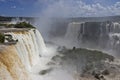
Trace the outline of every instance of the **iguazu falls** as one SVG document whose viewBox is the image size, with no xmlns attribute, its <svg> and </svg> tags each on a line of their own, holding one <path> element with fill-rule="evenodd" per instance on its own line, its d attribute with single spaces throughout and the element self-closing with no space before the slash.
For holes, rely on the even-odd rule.
<svg viewBox="0 0 120 80">
<path fill-rule="evenodd" d="M 0 80 L 120 80 L 120 0 L 0 0 Z"/>
</svg>

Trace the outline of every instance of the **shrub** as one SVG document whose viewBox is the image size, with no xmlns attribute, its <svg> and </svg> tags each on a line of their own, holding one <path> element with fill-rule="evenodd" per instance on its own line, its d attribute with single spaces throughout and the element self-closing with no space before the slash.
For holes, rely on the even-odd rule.
<svg viewBox="0 0 120 80">
<path fill-rule="evenodd" d="M 0 23 L 0 26 L 7 26 L 7 24 Z"/>
<path fill-rule="evenodd" d="M 6 28 L 10 28 L 14 27 L 15 24 L 8 24 L 7 23 Z"/>
<path fill-rule="evenodd" d="M 15 24 L 15 26 L 13 27 L 18 28 L 36 28 L 34 26 L 29 23 L 23 22 L 22 22 Z"/>
<path fill-rule="evenodd" d="M 4 34 L 0 33 L 0 43 L 4 43 L 5 39 L 5 38 Z"/>
</svg>

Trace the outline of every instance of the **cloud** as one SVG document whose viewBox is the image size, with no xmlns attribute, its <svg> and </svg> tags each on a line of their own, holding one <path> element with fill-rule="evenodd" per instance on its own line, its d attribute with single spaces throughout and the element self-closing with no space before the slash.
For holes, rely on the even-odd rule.
<svg viewBox="0 0 120 80">
<path fill-rule="evenodd" d="M 92 0 L 94 4 L 95 3 L 106 4 L 107 4 L 114 1 L 110 0 Z"/>
<path fill-rule="evenodd" d="M 15 5 L 10 7 L 14 9 L 17 8 Z"/>
<path fill-rule="evenodd" d="M 106 1 L 111 1 L 109 0 L 100 0 L 102 1 L 98 0 L 92 0 L 95 2 L 92 4 L 87 4 L 82 0 L 39 0 L 40 5 L 41 4 L 44 3 L 42 4 L 47 4 L 47 7 L 44 8 L 42 12 L 42 14 L 46 16 L 46 15 L 49 16 L 64 17 L 76 17 L 80 16 L 78 17 L 83 16 L 105 16 L 116 15 L 120 15 L 120 2 L 116 2 L 115 4 L 109 5 L 108 5 Z M 101 4 L 104 2 L 106 2 L 106 5 Z"/>
</svg>

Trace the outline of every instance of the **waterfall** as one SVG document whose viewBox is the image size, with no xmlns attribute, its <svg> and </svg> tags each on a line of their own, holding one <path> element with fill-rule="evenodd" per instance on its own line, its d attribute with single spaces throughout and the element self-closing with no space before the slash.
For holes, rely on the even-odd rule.
<svg viewBox="0 0 120 80">
<path fill-rule="evenodd" d="M 120 45 L 120 35 L 119 37 L 120 31 L 120 23 L 118 22 L 111 22 L 105 21 L 107 22 L 70 22 L 68 25 L 67 30 L 65 35 L 65 39 L 67 39 L 67 41 L 71 41 L 72 46 L 75 46 L 73 45 L 78 44 L 80 48 L 81 47 L 92 48 L 97 49 L 95 48 L 104 49 L 108 49 L 106 50 L 110 49 L 108 50 L 112 49 L 113 50 L 115 48 L 119 49 Z"/>
<path fill-rule="evenodd" d="M 17 53 L 24 64 L 26 68 L 26 69 L 31 70 L 31 67 L 36 64 L 37 64 L 37 61 L 39 61 L 39 57 L 44 51 L 45 49 L 46 51 L 46 47 L 45 45 L 42 37 L 39 31 L 38 30 L 30 29 L 32 30 L 17 32 L 8 32 L 4 34 L 10 34 L 12 35 L 14 40 L 18 39 L 18 43 L 14 46 L 17 52 Z"/>
<path fill-rule="evenodd" d="M 0 47 L 0 80 L 30 80 L 32 79 L 30 75 L 31 75 L 32 71 L 32 68 L 40 62 L 40 57 L 42 57 L 44 53 L 45 55 L 46 47 L 44 41 L 40 33 L 37 29 L 21 29 L 23 30 L 19 29 L 11 30 L 13 29 L 9 30 L 8 32 L 8 30 L 3 33 L 6 35 L 11 35 L 13 40 L 17 40 L 19 41 L 15 44 L 1 44 Z"/>
<path fill-rule="evenodd" d="M 22 62 L 16 51 L 15 47 L 12 45 L 7 46 L 9 45 L 5 46 L 6 45 L 0 45 L 0 80 L 31 80 L 30 76 L 29 76 L 28 72 L 25 68 L 25 66 Z"/>
<path fill-rule="evenodd" d="M 84 28 L 83 27 L 84 25 L 82 25 L 82 22 L 79 23 L 79 22 L 78 23 L 77 22 L 73 22 L 68 24 L 68 27 L 65 36 L 64 37 L 65 40 L 66 40 L 66 42 L 68 45 L 65 46 L 73 47 L 73 46 L 78 46 L 78 43 L 79 43 L 78 39 L 80 37 L 81 34 L 79 34 L 81 32 L 81 30 L 84 30 Z M 84 31 L 82 33 L 84 33 Z M 70 43 L 71 45 L 69 45 Z M 72 45 L 72 46 L 71 45 Z"/>
<path fill-rule="evenodd" d="M 73 40 L 77 40 L 78 36 L 77 38 L 79 32 L 81 23 L 77 23 L 73 22 L 71 23 L 70 24 L 69 22 L 68 27 L 65 37 L 72 40 L 75 39 Z"/>
</svg>

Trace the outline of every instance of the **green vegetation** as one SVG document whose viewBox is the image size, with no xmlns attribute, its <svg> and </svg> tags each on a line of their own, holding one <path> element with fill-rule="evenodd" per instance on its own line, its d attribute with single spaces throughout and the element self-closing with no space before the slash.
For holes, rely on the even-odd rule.
<svg viewBox="0 0 120 80">
<path fill-rule="evenodd" d="M 15 24 L 14 27 L 17 28 L 36 28 L 34 26 L 29 23 L 23 22 L 22 22 Z"/>
<path fill-rule="evenodd" d="M 4 34 L 0 33 L 0 43 L 4 43 L 5 39 L 5 38 Z"/>
<path fill-rule="evenodd" d="M 11 28 L 14 27 L 15 24 L 10 24 L 6 25 L 7 28 Z"/>
<path fill-rule="evenodd" d="M 7 28 L 13 28 L 15 24 L 10 24 L 0 23 L 0 26 L 3 26 Z"/>
<path fill-rule="evenodd" d="M 0 23 L 0 26 L 7 26 L 7 24 L 4 24 Z"/>
<path fill-rule="evenodd" d="M 7 28 L 36 28 L 34 26 L 29 23 L 23 22 L 19 22 L 21 23 L 14 24 L 10 24 L 0 23 L 0 26 L 5 26 Z"/>
<path fill-rule="evenodd" d="M 15 17 L 9 17 L 0 16 L 0 21 L 10 21 L 13 20 L 11 19 Z"/>
</svg>

